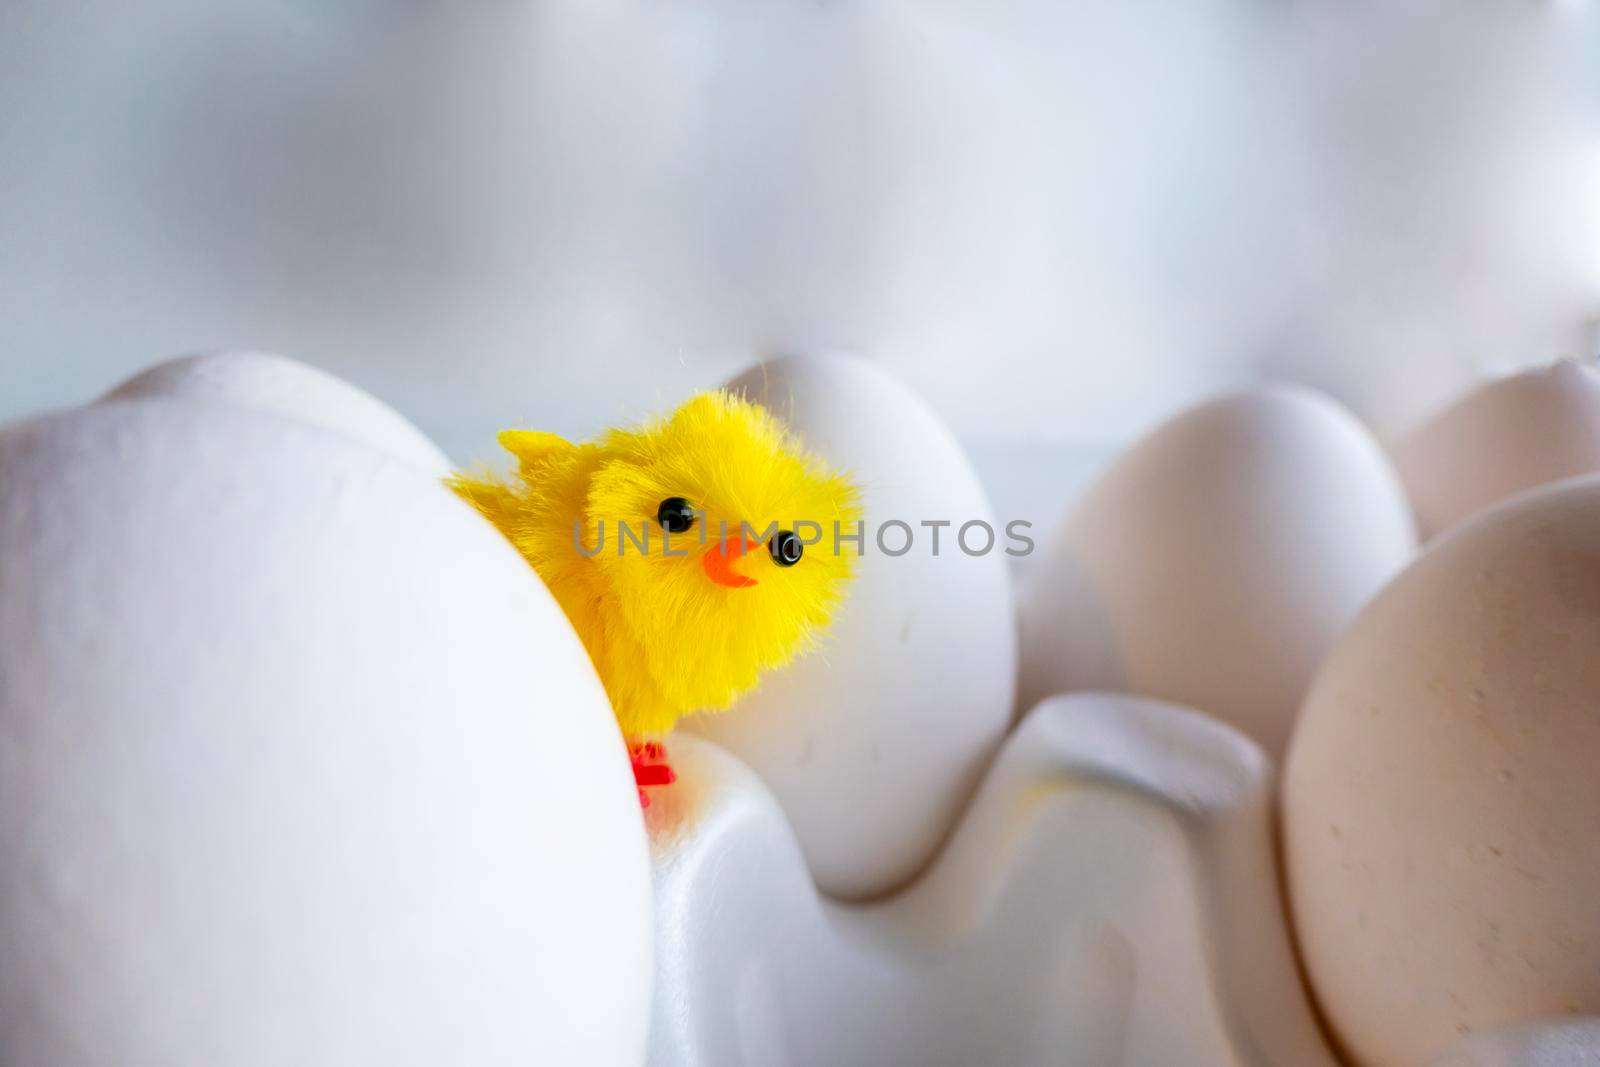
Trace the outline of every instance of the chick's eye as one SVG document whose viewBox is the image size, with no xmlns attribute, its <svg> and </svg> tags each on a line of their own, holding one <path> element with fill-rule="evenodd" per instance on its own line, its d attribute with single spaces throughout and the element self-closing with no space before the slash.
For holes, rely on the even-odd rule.
<svg viewBox="0 0 1600 1067">
<path fill-rule="evenodd" d="M 796 534 L 788 530 L 781 530 L 771 538 L 768 544 L 769 551 L 774 561 L 779 565 L 785 567 L 792 566 L 800 560 L 803 554 L 803 543 Z"/>
<path fill-rule="evenodd" d="M 660 502 L 657 514 L 658 523 L 669 533 L 683 533 L 692 528 L 695 518 L 695 508 L 683 497 L 671 497 Z"/>
</svg>

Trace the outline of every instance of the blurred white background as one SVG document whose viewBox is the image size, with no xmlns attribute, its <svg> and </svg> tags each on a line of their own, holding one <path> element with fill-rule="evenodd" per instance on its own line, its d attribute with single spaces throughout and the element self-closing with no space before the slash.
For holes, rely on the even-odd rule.
<svg viewBox="0 0 1600 1067">
<path fill-rule="evenodd" d="M 86 399 L 156 358 L 214 347 L 268 348 L 329 368 L 400 408 L 459 460 L 491 454 L 494 430 L 517 423 L 578 435 L 664 407 L 773 351 L 847 348 L 887 364 L 932 402 L 973 450 L 1004 511 L 1027 513 L 1029 488 L 1079 477 L 1078 468 L 1197 396 L 1261 376 L 1301 380 L 1331 391 L 1390 434 L 1485 372 L 1559 355 L 1593 355 L 1600 318 L 1600 3 L 1515 0 L 1356 2 L 1349 0 L 840 0 L 574 0 L 563 2 L 96 0 L 6 0 L 0 7 L 0 419 Z"/>
</svg>

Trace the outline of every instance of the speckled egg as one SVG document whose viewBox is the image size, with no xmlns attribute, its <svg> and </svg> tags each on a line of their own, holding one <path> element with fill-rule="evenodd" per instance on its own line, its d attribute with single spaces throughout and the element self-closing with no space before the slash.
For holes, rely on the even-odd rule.
<svg viewBox="0 0 1600 1067">
<path fill-rule="evenodd" d="M 1464 1035 L 1524 1020 L 1600 1011 L 1600 665 L 1600 477 L 1538 491 L 1486 514 L 1439 541 L 1377 597 L 1339 641 L 1309 694 L 1287 761 L 1283 791 L 1287 878 L 1297 933 L 1314 991 L 1339 1039 L 1362 1065 L 1386 1067 L 1424 1063 Z"/>
</svg>

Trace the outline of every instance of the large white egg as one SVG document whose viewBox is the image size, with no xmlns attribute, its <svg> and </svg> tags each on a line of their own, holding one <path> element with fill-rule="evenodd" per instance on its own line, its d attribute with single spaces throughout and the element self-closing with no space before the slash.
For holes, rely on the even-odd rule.
<svg viewBox="0 0 1600 1067">
<path fill-rule="evenodd" d="M 1296 928 L 1313 989 L 1332 1027 L 1357 1062 L 1373 1067 L 1426 1063 L 1464 1035 L 1531 1020 L 1600 1013 L 1600 563 L 1600 477 L 1531 492 L 1442 538 L 1375 599 L 1337 643 L 1309 694 L 1283 775 L 1285 865 Z"/>
<path fill-rule="evenodd" d="M 782 417 L 814 451 L 853 475 L 863 490 L 866 541 L 853 584 L 820 649 L 768 678 L 727 713 L 687 720 L 684 725 L 734 751 L 766 780 L 789 818 L 818 887 L 836 896 L 864 897 L 892 890 L 922 867 L 951 827 L 1009 725 L 1013 700 L 1016 647 L 1003 524 L 997 524 L 973 471 L 953 437 L 921 400 L 872 364 L 841 357 L 783 358 L 756 366 L 729 384 Z M 961 525 L 985 521 L 997 534 L 990 552 L 968 556 L 956 543 Z M 912 536 L 910 551 L 893 556 L 880 549 L 876 533 L 885 522 L 906 523 Z M 888 553 L 899 553 L 906 534 L 895 525 L 884 532 Z M 937 556 L 927 522 L 944 521 Z M 976 551 L 987 539 L 972 526 L 966 544 Z M 829 540 L 807 551 L 832 550 Z"/>
<path fill-rule="evenodd" d="M 450 471 L 449 461 L 426 436 L 396 411 L 359 388 L 324 371 L 275 354 L 251 351 L 219 351 L 174 359 L 156 365 L 123 382 L 104 397 L 101 403 L 160 396 L 178 398 L 202 404 L 238 406 L 275 414 L 337 433 L 400 458 L 427 472 L 442 475 Z"/>
<path fill-rule="evenodd" d="M 1422 536 L 1427 539 L 1524 490 L 1577 475 L 1600 471 L 1600 369 L 1570 361 L 1559 362 L 1484 384 L 1409 433 L 1395 448 L 1395 461 L 1414 506 Z"/>
<path fill-rule="evenodd" d="M 1021 694 L 1024 707 L 1054 692 L 1091 689 L 1125 691 L 1187 704 L 1229 721 L 1275 756 L 1282 753 L 1307 684 L 1326 649 L 1372 593 L 1403 566 L 1416 547 L 1411 519 L 1402 490 L 1382 451 L 1364 427 L 1331 400 L 1301 389 L 1272 387 L 1232 395 L 1197 407 L 1163 424 L 1113 464 L 1070 515 L 1023 609 Z"/>
<path fill-rule="evenodd" d="M 548 592 L 502 538 L 426 473 L 353 439 L 244 406 L 151 396 L 46 416 L 0 429 L 0 1039 L 0 1062 L 50 1067 L 226 1067 L 575 1063 L 633 1067 L 642 1061 L 651 991 L 650 869 L 627 758 L 603 692 L 577 639 Z"/>
</svg>

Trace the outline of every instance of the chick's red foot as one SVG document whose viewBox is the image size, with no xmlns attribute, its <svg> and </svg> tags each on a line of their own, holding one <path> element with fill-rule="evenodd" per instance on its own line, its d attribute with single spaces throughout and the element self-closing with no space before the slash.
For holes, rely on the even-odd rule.
<svg viewBox="0 0 1600 1067">
<path fill-rule="evenodd" d="M 676 781 L 676 774 L 665 761 L 665 749 L 659 742 L 650 741 L 629 745 L 630 757 L 641 807 L 648 808 L 650 801 L 644 787 L 669 785 Z"/>
</svg>

